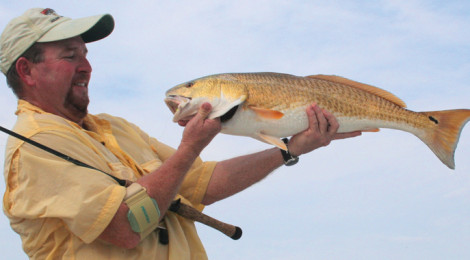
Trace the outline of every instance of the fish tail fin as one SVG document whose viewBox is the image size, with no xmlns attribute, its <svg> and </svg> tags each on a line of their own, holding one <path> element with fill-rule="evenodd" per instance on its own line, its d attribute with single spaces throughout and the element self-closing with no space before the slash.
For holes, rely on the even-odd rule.
<svg viewBox="0 0 470 260">
<path fill-rule="evenodd" d="M 464 126 L 470 119 L 470 110 L 466 109 L 459 109 L 457 110 L 434 111 L 426 112 L 422 112 L 437 126 L 424 131 L 424 135 L 419 137 L 422 141 L 426 143 L 429 147 L 443 163 L 451 169 L 455 169 L 454 155 L 459 139 L 462 130 Z"/>
</svg>

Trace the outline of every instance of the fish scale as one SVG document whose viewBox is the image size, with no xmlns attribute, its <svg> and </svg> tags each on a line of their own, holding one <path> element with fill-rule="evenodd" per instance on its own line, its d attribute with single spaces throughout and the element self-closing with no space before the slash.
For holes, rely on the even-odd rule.
<svg viewBox="0 0 470 260">
<path fill-rule="evenodd" d="M 462 109 L 439 111 L 417 112 L 407 110 L 403 101 L 385 90 L 337 76 L 321 75 L 302 77 L 286 74 L 265 72 L 267 73 L 228 73 L 207 76 L 178 85 L 167 91 L 165 102 L 174 114 L 173 121 L 186 120 L 195 115 L 202 103 L 207 102 L 212 104 L 213 109 L 209 117 L 213 118 L 227 115 L 231 110 L 236 112 L 222 123 L 222 132 L 227 134 L 247 136 L 275 145 L 282 149 L 288 149 L 280 138 L 294 135 L 308 128 L 308 120 L 305 109 L 313 103 L 317 103 L 320 107 L 329 111 L 336 117 L 340 126 L 337 132 L 365 131 L 388 128 L 406 131 L 416 136 L 426 144 L 444 164 L 453 169 L 455 167 L 454 154 L 463 127 L 470 118 L 470 110 Z"/>
<path fill-rule="evenodd" d="M 270 109 L 278 109 L 282 111 L 299 106 L 305 108 L 313 102 L 317 103 L 321 107 L 331 112 L 336 116 L 341 117 L 353 117 L 359 119 L 365 119 L 369 118 L 378 119 L 389 122 L 395 122 L 398 124 L 402 122 L 406 124 L 422 122 L 424 120 L 416 120 L 420 115 L 408 110 L 400 110 L 398 106 L 384 99 L 370 93 L 351 87 L 323 80 L 319 80 L 301 77 L 282 77 L 278 75 L 266 74 L 268 75 L 250 74 L 234 74 L 233 76 L 240 81 L 246 81 L 245 84 L 251 84 L 248 90 L 248 98 L 243 106 L 255 105 Z M 393 116 L 401 111 L 400 116 Z M 412 113 L 409 115 L 404 116 L 404 113 Z M 273 95 L 267 94 L 278 92 Z M 428 123 L 429 119 L 423 122 Z M 356 129 L 348 129 L 351 131 Z"/>
</svg>

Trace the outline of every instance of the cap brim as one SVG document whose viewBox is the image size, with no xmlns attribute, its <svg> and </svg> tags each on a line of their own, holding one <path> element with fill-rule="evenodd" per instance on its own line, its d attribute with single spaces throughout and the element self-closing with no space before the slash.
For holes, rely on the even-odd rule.
<svg viewBox="0 0 470 260">
<path fill-rule="evenodd" d="M 113 31 L 114 27 L 114 21 L 111 15 L 106 14 L 104 15 L 100 15 L 76 19 L 65 21 L 61 23 L 54 27 L 43 35 L 37 42 L 49 42 L 62 40 L 67 39 L 78 36 L 81 36 L 84 42 L 91 42 L 99 40 L 106 37 Z"/>
</svg>

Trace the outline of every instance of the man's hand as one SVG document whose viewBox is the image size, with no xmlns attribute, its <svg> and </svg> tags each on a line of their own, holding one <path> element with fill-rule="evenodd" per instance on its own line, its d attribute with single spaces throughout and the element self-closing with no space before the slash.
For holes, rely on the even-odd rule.
<svg viewBox="0 0 470 260">
<path fill-rule="evenodd" d="M 207 118 L 211 111 L 212 107 L 210 103 L 203 103 L 199 109 L 198 113 L 192 118 L 188 121 L 178 121 L 179 125 L 185 126 L 185 131 L 184 129 L 182 140 L 180 145 L 186 146 L 198 154 L 202 151 L 221 130 L 221 126 L 220 119 L 209 119 Z"/>
<path fill-rule="evenodd" d="M 349 138 L 361 135 L 361 131 L 357 131 L 348 133 L 337 133 L 339 125 L 335 117 L 329 112 L 320 108 L 315 103 L 307 108 L 307 114 L 309 122 L 308 129 L 292 137 L 288 145 L 290 154 L 297 156 L 304 154 L 321 147 L 329 145 L 332 140 Z"/>
</svg>

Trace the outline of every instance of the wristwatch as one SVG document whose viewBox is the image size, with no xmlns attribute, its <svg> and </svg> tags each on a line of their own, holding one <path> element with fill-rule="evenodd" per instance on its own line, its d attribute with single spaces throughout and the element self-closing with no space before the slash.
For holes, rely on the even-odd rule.
<svg viewBox="0 0 470 260">
<path fill-rule="evenodd" d="M 284 160 L 284 165 L 289 166 L 295 165 L 299 160 L 299 158 L 298 156 L 294 156 L 290 154 L 288 148 L 287 151 L 280 149 L 282 155 Z M 289 141 L 288 138 L 282 138 L 282 140 L 286 145 L 287 146 Z"/>
</svg>

